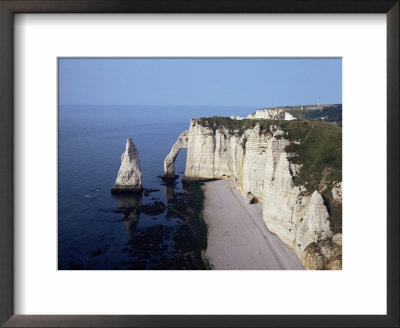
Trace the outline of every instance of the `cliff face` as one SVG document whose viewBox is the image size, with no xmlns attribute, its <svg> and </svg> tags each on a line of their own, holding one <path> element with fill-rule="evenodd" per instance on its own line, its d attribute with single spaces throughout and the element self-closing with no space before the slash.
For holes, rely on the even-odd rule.
<svg viewBox="0 0 400 328">
<path fill-rule="evenodd" d="M 194 119 L 191 119 L 188 137 L 188 145 L 186 165 L 184 177 L 187 179 L 218 179 L 229 178 L 238 173 L 240 162 L 242 156 L 240 142 L 241 137 L 235 134 L 231 131 L 222 127 L 214 132 L 211 128 L 203 126 Z"/>
<path fill-rule="evenodd" d="M 254 113 L 248 115 L 247 118 L 264 119 L 272 119 L 279 120 L 277 119 L 286 120 L 292 120 L 296 119 L 294 116 L 280 108 L 274 108 L 272 109 L 260 109 L 258 110 Z"/>
<path fill-rule="evenodd" d="M 143 188 L 142 187 L 142 173 L 140 168 L 139 157 L 139 153 L 136 147 L 131 138 L 127 138 L 126 147 L 125 151 L 121 157 L 121 165 L 116 179 L 115 184 L 111 191 L 112 193 L 125 192 L 141 192 Z"/>
<path fill-rule="evenodd" d="M 331 230 L 328 211 L 321 194 L 315 190 L 308 191 L 305 186 L 295 186 L 294 181 L 303 165 L 290 160 L 295 155 L 284 150 L 291 144 L 288 133 L 274 124 L 266 123 L 262 126 L 257 122 L 241 130 L 235 122 L 231 127 L 228 120 L 221 126 L 215 126 L 212 121 L 192 119 L 187 134 L 187 157 L 184 178 L 189 179 L 233 179 L 237 188 L 241 191 L 247 202 L 251 202 L 255 199 L 263 203 L 263 217 L 268 229 L 278 235 L 280 239 L 293 249 L 308 269 L 341 269 L 341 236 L 335 235 Z M 335 196 L 340 193 L 339 188 L 342 184 L 336 184 L 333 192 Z M 301 141 L 295 141 L 298 145 Z"/>
<path fill-rule="evenodd" d="M 184 175 L 185 179 L 223 179 L 228 178 L 233 179 L 243 195 L 250 193 L 261 201 L 263 197 L 263 188 L 264 166 L 266 160 L 268 143 L 273 134 L 260 131 L 260 127 L 257 123 L 254 128 L 245 130 L 242 135 L 233 129 L 223 127 L 214 131 L 209 127 L 203 126 L 194 119 L 192 119 L 190 125 L 188 136 L 188 147 L 185 173 Z"/>
<path fill-rule="evenodd" d="M 320 104 L 322 105 L 289 106 L 284 107 L 268 108 L 260 109 L 253 113 L 247 116 L 248 119 L 263 119 L 286 120 L 293 120 L 297 119 L 304 120 L 313 120 L 318 121 L 329 122 L 342 126 L 342 104 L 326 105 Z M 231 118 L 238 119 L 244 119 L 236 116 L 231 116 Z"/>
</svg>

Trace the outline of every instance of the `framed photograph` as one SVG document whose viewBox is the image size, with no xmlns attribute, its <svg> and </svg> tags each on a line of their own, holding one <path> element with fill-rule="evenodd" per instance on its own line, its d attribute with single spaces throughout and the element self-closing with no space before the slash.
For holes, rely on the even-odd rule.
<svg viewBox="0 0 400 328">
<path fill-rule="evenodd" d="M 58 270 L 301 270 L 342 270 L 342 98 L 342 58 L 178 58 L 61 58 L 58 62 Z M 321 103 L 311 104 L 317 93 Z"/>
<path fill-rule="evenodd" d="M 304 2 L 290 1 L 210 3 L 111 1 L 72 2 L 64 1 L 0 1 L 1 27 L 1 182 L 1 220 L 0 323 L 5 326 L 248 326 L 398 326 L 398 242 L 399 102 L 398 89 L 399 1 Z"/>
</svg>

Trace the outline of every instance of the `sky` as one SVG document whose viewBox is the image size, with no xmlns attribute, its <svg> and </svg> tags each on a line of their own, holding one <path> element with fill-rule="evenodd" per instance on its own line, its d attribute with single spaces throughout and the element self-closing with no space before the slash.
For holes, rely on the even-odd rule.
<svg viewBox="0 0 400 328">
<path fill-rule="evenodd" d="M 342 103 L 342 64 L 340 58 L 318 59 L 224 58 L 200 58 L 196 59 L 180 58 L 163 59 L 159 58 L 60 58 L 58 67 L 59 77 L 59 105 L 145 105 L 168 106 L 242 106 L 269 107 L 314 104 L 331 104 Z"/>
</svg>

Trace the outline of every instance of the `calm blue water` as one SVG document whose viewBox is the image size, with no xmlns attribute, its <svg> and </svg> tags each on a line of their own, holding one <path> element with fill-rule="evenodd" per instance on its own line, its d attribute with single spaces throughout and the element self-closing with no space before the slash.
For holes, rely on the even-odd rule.
<svg viewBox="0 0 400 328">
<path fill-rule="evenodd" d="M 184 171 L 186 156 L 186 149 L 181 151 L 175 163 L 176 173 L 180 176 L 177 180 L 166 182 L 159 177 L 163 172 L 163 160 L 181 132 L 189 127 L 190 117 L 238 115 L 246 115 L 256 108 L 228 108 L 188 107 L 184 108 L 137 106 L 59 106 L 59 117 L 58 232 L 58 269 L 202 269 L 206 267 L 201 259 L 200 252 L 206 245 L 206 228 L 199 214 L 201 210 L 198 205 L 200 197 L 199 186 L 195 184 L 182 184 L 181 179 Z M 125 145 L 127 137 L 131 137 L 139 150 L 144 188 L 161 190 L 137 196 L 133 195 L 113 195 L 109 192 L 115 181 L 120 164 L 120 158 L 125 149 Z M 146 212 L 141 205 L 152 204 L 157 201 L 161 202 L 167 207 L 163 213 L 155 215 Z"/>
</svg>

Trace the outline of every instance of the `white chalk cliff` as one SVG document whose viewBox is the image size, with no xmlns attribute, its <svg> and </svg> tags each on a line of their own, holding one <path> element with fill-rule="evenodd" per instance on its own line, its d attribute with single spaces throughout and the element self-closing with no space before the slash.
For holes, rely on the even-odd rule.
<svg viewBox="0 0 400 328">
<path fill-rule="evenodd" d="M 272 109 L 260 109 L 258 110 L 254 113 L 248 115 L 247 118 L 254 119 L 273 119 L 288 120 L 292 120 L 296 119 L 294 116 L 280 108 L 274 108 Z"/>
<path fill-rule="evenodd" d="M 293 249 L 307 268 L 312 269 L 341 269 L 341 235 L 340 244 L 336 241 L 340 239 L 331 231 L 328 211 L 321 195 L 318 191 L 307 192 L 305 187 L 294 185 L 293 179 L 300 169 L 302 165 L 290 163 L 291 154 L 285 153 L 285 148 L 290 142 L 285 138 L 286 132 L 271 124 L 268 131 L 262 130 L 257 122 L 254 127 L 242 131 L 229 129 L 222 126 L 214 128 L 196 119 L 191 119 L 189 130 L 180 135 L 164 163 L 165 175 L 175 175 L 173 168 L 173 161 L 180 148 L 187 148 L 187 157 L 184 178 L 188 180 L 211 179 L 233 179 L 236 186 L 248 203 L 255 200 L 263 203 L 263 219 L 269 230 L 278 235 L 281 240 Z M 340 192 L 334 189 L 335 196 Z"/>
<path fill-rule="evenodd" d="M 136 147 L 131 138 L 127 138 L 126 147 L 125 151 L 121 157 L 121 165 L 114 186 L 111 191 L 112 193 L 123 192 L 140 192 L 143 190 L 142 183 L 142 173 L 140 167 L 139 157 L 139 153 Z"/>
<path fill-rule="evenodd" d="M 234 116 L 235 115 L 230 116 L 230 118 L 235 120 L 252 119 L 257 119 L 288 120 L 293 120 L 297 119 L 293 115 L 281 108 L 266 108 L 264 109 L 260 109 L 255 112 L 250 114 L 246 117 Z"/>
</svg>

